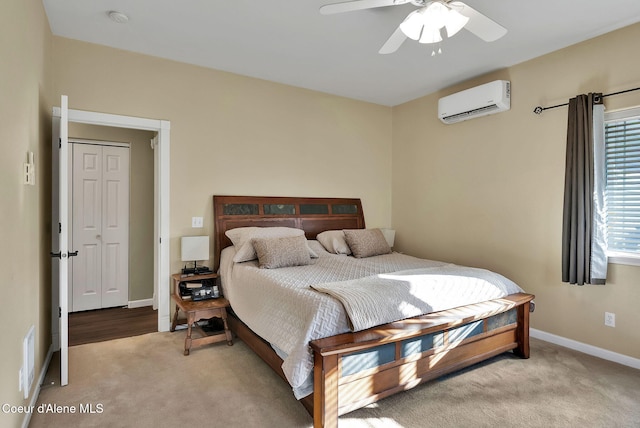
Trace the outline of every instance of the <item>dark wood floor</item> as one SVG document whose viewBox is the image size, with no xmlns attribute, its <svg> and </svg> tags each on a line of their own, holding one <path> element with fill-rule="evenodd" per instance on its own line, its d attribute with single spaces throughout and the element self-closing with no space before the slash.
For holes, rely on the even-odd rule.
<svg viewBox="0 0 640 428">
<path fill-rule="evenodd" d="M 157 331 L 157 313 L 152 306 L 137 308 L 113 308 L 69 313 L 69 346 L 105 341 L 120 338 L 140 335 Z"/>
</svg>

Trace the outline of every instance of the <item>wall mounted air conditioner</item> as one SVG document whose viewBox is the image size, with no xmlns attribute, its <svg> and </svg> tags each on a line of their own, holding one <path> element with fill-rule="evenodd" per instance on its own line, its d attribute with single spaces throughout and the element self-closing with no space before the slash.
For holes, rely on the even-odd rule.
<svg viewBox="0 0 640 428">
<path fill-rule="evenodd" d="M 510 82 L 503 80 L 497 80 L 492 82 L 468 89 L 439 99 L 438 106 L 438 116 L 441 121 L 447 124 L 454 123 L 478 117 L 505 111 L 510 109 Z"/>
</svg>

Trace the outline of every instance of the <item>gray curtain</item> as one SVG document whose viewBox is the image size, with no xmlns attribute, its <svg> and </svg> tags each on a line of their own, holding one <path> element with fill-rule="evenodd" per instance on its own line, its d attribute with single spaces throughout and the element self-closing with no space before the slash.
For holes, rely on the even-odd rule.
<svg viewBox="0 0 640 428">
<path fill-rule="evenodd" d="M 586 283 L 604 283 L 604 279 L 592 279 L 591 267 L 594 214 L 594 124 L 593 119 L 594 105 L 602 104 L 602 94 L 591 93 L 587 95 L 579 95 L 569 101 L 567 136 L 563 222 L 562 239 L 562 281 L 573 284 L 582 285 Z"/>
</svg>

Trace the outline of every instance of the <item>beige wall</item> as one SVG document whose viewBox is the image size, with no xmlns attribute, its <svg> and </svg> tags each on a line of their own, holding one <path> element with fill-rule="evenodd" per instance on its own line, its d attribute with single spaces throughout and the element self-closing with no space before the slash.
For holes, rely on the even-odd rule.
<svg viewBox="0 0 640 428">
<path fill-rule="evenodd" d="M 129 253 L 129 301 L 152 299 L 153 295 L 154 263 L 153 257 L 154 229 L 154 162 L 153 151 L 150 145 L 150 139 L 154 136 L 153 132 L 128 129 L 69 123 L 69 137 L 83 139 L 130 143 L 130 190 Z"/>
<path fill-rule="evenodd" d="M 606 286 L 572 286 L 561 282 L 561 234 L 567 110 L 563 108 L 546 111 L 539 117 L 531 112 L 535 107 L 562 103 L 579 93 L 596 92 L 609 93 L 639 86 L 640 57 L 630 54 L 630 40 L 640 40 L 640 25 L 635 25 L 396 107 L 393 111 L 393 224 L 397 231 L 396 242 L 399 250 L 426 257 L 493 269 L 515 280 L 527 291 L 536 295 L 536 310 L 532 317 L 531 327 L 640 359 L 640 316 L 637 308 L 640 300 L 640 267 L 609 264 L 609 279 Z M 510 80 L 512 85 L 512 108 L 508 112 L 451 125 L 443 125 L 437 118 L 437 101 L 439 97 L 496 79 Z M 640 105 L 640 91 L 604 99 L 608 110 Z M 616 313 L 616 328 L 604 327 L 604 311 Z"/>
<path fill-rule="evenodd" d="M 35 326 L 36 342 L 34 389 L 51 341 L 50 318 L 50 225 L 50 194 L 51 82 L 50 71 L 51 35 L 40 0 L 3 0 L 0 4 L 0 143 L 2 153 L 0 160 L 0 261 L 2 306 L 0 320 L 0 404 L 25 405 L 29 403 L 18 390 L 18 373 L 22 365 L 22 341 L 31 326 Z M 28 152 L 34 152 L 36 168 L 36 186 L 23 185 L 22 169 Z M 5 413 L 0 410 L 0 426 L 20 426 L 24 415 Z"/>
<path fill-rule="evenodd" d="M 178 271 L 182 266 L 179 260 L 179 236 L 201 233 L 212 234 L 212 194 L 362 197 L 367 226 L 388 226 L 391 221 L 391 114 L 390 108 L 278 84 L 62 38 L 54 37 L 54 72 L 55 96 L 69 95 L 69 108 L 167 120 L 171 121 L 171 271 Z M 205 229 L 191 229 L 191 216 L 204 216 Z"/>
</svg>

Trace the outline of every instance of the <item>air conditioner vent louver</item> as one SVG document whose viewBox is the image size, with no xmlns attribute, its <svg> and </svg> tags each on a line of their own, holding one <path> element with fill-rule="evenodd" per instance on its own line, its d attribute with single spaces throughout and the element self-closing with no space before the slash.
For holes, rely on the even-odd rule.
<svg viewBox="0 0 640 428">
<path fill-rule="evenodd" d="M 440 99 L 438 103 L 438 117 L 445 123 L 449 124 L 508 110 L 510 109 L 510 82 L 498 80 L 492 82 L 459 92 Z"/>
<path fill-rule="evenodd" d="M 453 123 L 465 120 L 471 117 L 468 116 L 476 116 L 483 112 L 490 112 L 499 108 L 496 104 L 493 104 L 488 106 L 482 107 L 469 111 L 464 112 L 449 116 L 443 117 L 442 121 L 446 123 Z"/>
</svg>

